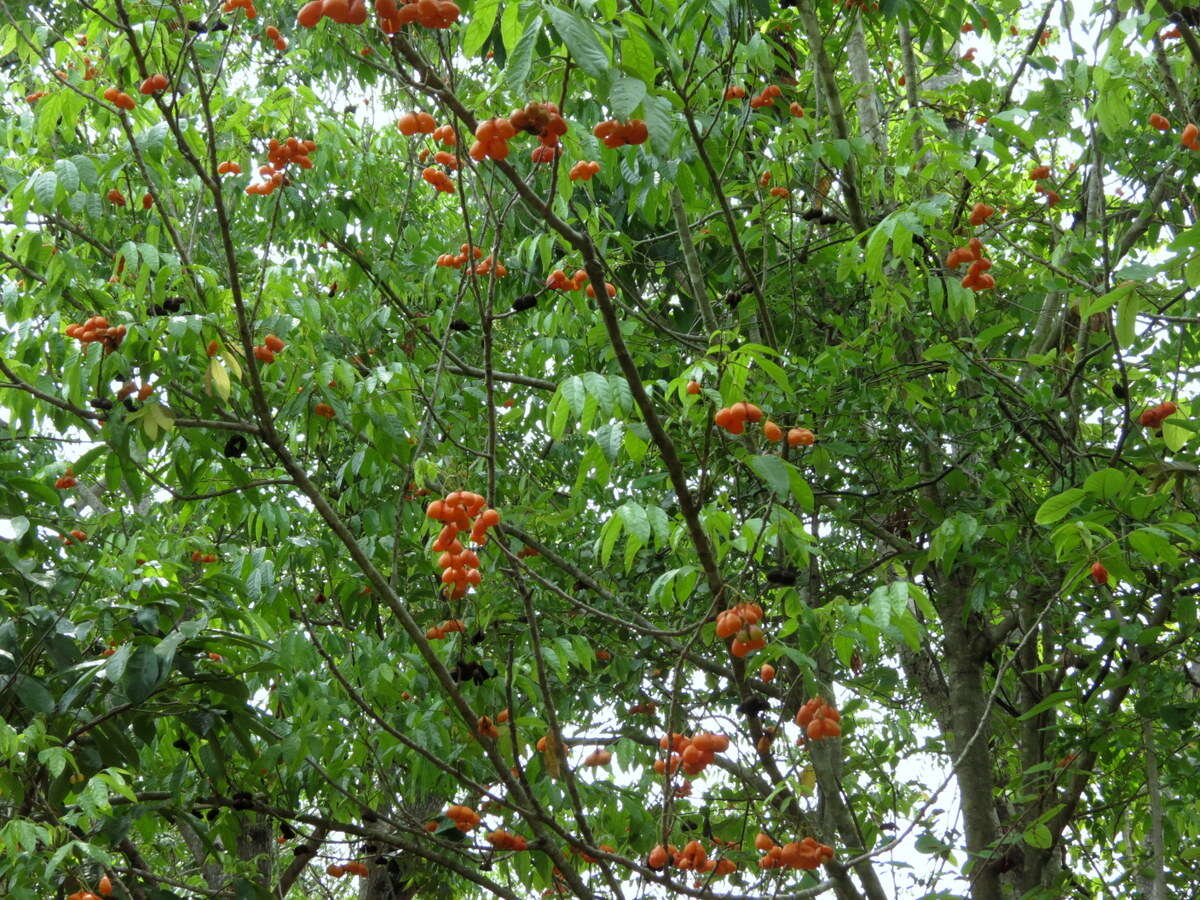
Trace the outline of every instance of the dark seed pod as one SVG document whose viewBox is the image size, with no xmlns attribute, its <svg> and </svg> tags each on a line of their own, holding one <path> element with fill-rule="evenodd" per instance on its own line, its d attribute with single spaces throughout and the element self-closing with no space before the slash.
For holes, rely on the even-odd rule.
<svg viewBox="0 0 1200 900">
<path fill-rule="evenodd" d="M 206 33 L 208 29 L 199 21 L 191 20 L 187 22 L 187 28 L 192 31 L 198 34 L 202 34 Z"/>
<path fill-rule="evenodd" d="M 797 572 L 793 569 L 782 567 L 770 569 L 766 574 L 766 579 L 770 584 L 778 586 L 792 586 L 796 584 L 797 578 Z"/>
<path fill-rule="evenodd" d="M 368 809 L 363 812 L 362 821 L 369 824 L 378 822 L 380 817 L 372 810 Z"/>
<path fill-rule="evenodd" d="M 183 738 L 181 738 L 172 742 L 172 746 L 186 752 L 190 750 L 190 742 Z"/>
<path fill-rule="evenodd" d="M 241 457 L 247 448 L 248 444 L 247 440 L 243 435 L 234 433 L 227 441 L 224 447 L 224 455 L 228 458 L 236 458 Z"/>
<path fill-rule="evenodd" d="M 211 27 L 211 31 L 216 32 L 220 32 L 225 31 L 229 29 L 230 25 L 222 20 L 219 20 Z"/>
<path fill-rule="evenodd" d="M 763 697 L 755 695 L 750 697 L 736 708 L 737 712 L 744 715 L 759 715 L 769 710 L 770 706 L 769 702 Z"/>
<path fill-rule="evenodd" d="M 801 218 L 808 221 L 812 221 L 820 219 L 824 213 L 818 208 L 808 208 L 801 213 Z"/>
<path fill-rule="evenodd" d="M 515 299 L 512 305 L 512 310 L 517 311 L 523 311 L 535 307 L 537 304 L 538 298 L 536 294 L 524 294 Z"/>
<path fill-rule="evenodd" d="M 455 319 L 450 322 L 450 329 L 461 332 L 470 330 L 471 327 L 469 323 L 461 319 Z"/>
<path fill-rule="evenodd" d="M 822 225 L 833 225 L 837 224 L 841 221 L 836 215 L 828 214 L 824 214 L 818 219 L 818 223 Z"/>
<path fill-rule="evenodd" d="M 1125 399 L 1128 395 L 1126 390 L 1121 383 L 1114 383 L 1112 390 L 1113 395 L 1118 399 Z"/>
<path fill-rule="evenodd" d="M 88 401 L 93 408 L 105 411 L 111 410 L 113 407 L 113 401 L 106 398 L 95 398 Z"/>
</svg>

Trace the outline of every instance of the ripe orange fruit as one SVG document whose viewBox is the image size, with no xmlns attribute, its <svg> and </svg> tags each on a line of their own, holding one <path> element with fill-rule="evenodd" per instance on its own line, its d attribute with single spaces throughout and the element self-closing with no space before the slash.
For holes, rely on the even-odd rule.
<svg viewBox="0 0 1200 900">
<path fill-rule="evenodd" d="M 762 427 L 764 438 L 768 441 L 774 443 L 778 442 L 782 439 L 783 435 L 782 429 L 775 423 L 769 420 L 765 420 Z"/>
<path fill-rule="evenodd" d="M 760 679 L 765 683 L 769 683 L 774 680 L 776 673 L 775 668 L 769 663 L 764 663 L 760 669 Z"/>
<path fill-rule="evenodd" d="M 272 353 L 276 353 L 280 352 L 284 349 L 285 345 L 283 341 L 273 334 L 268 334 L 264 340 L 264 344 Z"/>
<path fill-rule="evenodd" d="M 1109 578 L 1109 574 L 1107 570 L 1101 562 L 1097 561 L 1092 565 L 1090 573 L 1093 580 L 1097 585 L 1107 584 Z"/>
<path fill-rule="evenodd" d="M 1163 115 L 1156 113 L 1152 113 L 1149 118 L 1149 124 L 1156 129 L 1160 131 L 1167 131 L 1170 127 L 1170 122 Z"/>
<path fill-rule="evenodd" d="M 686 393 L 690 395 L 697 395 L 701 393 L 701 386 L 699 382 L 692 380 L 687 384 Z"/>
<path fill-rule="evenodd" d="M 787 436 L 788 445 L 792 447 L 801 446 L 810 446 L 814 443 L 815 438 L 812 432 L 805 428 L 793 428 L 788 431 Z"/>
</svg>

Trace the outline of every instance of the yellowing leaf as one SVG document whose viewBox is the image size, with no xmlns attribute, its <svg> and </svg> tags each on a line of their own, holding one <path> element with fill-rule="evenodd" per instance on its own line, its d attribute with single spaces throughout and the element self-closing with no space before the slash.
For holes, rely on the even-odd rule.
<svg viewBox="0 0 1200 900">
<path fill-rule="evenodd" d="M 222 400 L 227 402 L 230 396 L 231 386 L 229 374 L 225 366 L 219 358 L 213 356 L 210 360 L 209 368 L 206 374 L 208 382 Z"/>
</svg>

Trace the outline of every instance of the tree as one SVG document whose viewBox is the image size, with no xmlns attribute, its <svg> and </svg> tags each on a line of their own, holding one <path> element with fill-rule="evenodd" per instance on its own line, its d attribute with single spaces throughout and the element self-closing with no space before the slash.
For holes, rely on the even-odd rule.
<svg viewBox="0 0 1200 900">
<path fill-rule="evenodd" d="M 1200 235 L 1189 181 L 1197 168 L 1197 15 L 1167 3 L 1099 5 L 1082 28 L 1067 5 L 788 2 L 420 2 L 85 0 L 3 6 L 0 41 L 6 72 L 0 355 L 0 887 L 6 897 L 494 897 L 1146 897 L 1197 895 L 1197 491 L 1193 436 Z"/>
</svg>

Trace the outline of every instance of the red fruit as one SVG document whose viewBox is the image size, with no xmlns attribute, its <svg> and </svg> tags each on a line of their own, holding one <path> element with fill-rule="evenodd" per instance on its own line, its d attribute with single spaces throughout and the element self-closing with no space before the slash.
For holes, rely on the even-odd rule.
<svg viewBox="0 0 1200 900">
<path fill-rule="evenodd" d="M 1029 175 L 1030 180 L 1041 180 L 1049 178 L 1051 173 L 1050 167 L 1045 165 L 1039 165 L 1030 170 Z"/>
<path fill-rule="evenodd" d="M 765 683 L 769 683 L 774 680 L 776 673 L 775 668 L 769 663 L 764 663 L 760 669 L 760 679 Z"/>
<path fill-rule="evenodd" d="M 686 393 L 690 395 L 697 395 L 701 393 L 701 386 L 699 382 L 693 380 L 688 383 L 686 387 Z"/>
<path fill-rule="evenodd" d="M 1149 124 L 1156 129 L 1163 132 L 1169 130 L 1170 126 L 1170 122 L 1163 115 L 1156 113 L 1152 113 L 1149 118 Z"/>
<path fill-rule="evenodd" d="M 253 352 L 255 359 L 263 363 L 270 363 L 274 361 L 275 357 L 274 353 L 268 348 L 264 346 L 255 346 Z"/>
<path fill-rule="evenodd" d="M 110 896 L 112 893 L 112 885 L 109 876 L 103 875 L 99 881 L 97 887 L 97 893 L 103 896 Z"/>
<path fill-rule="evenodd" d="M 764 438 L 771 443 L 777 443 L 782 439 L 783 435 L 782 429 L 775 423 L 767 419 L 763 424 L 762 428 Z"/>
<path fill-rule="evenodd" d="M 1197 141 L 1198 136 L 1200 136 L 1200 129 L 1193 123 L 1188 123 L 1184 128 L 1181 134 L 1181 144 L 1186 147 L 1193 150 L 1200 150 L 1200 145 Z"/>
<path fill-rule="evenodd" d="M 993 215 L 995 211 L 992 206 L 982 203 L 976 203 L 973 208 L 969 220 L 971 225 L 976 226 L 980 225 Z"/>
<path fill-rule="evenodd" d="M 297 22 L 301 27 L 311 28 L 315 26 L 325 14 L 323 0 L 312 0 L 302 6 L 297 15 Z"/>
<path fill-rule="evenodd" d="M 154 200 L 152 193 L 144 193 L 142 200 L 142 208 L 145 210 L 149 210 L 153 206 Z"/>
<path fill-rule="evenodd" d="M 803 446 L 810 446 L 814 443 L 815 438 L 812 432 L 805 428 L 793 428 L 788 431 L 787 438 L 788 443 L 790 447 Z"/>
<path fill-rule="evenodd" d="M 277 353 L 282 351 L 286 345 L 283 341 L 273 334 L 268 334 L 264 339 L 264 346 L 273 353 Z"/>
<path fill-rule="evenodd" d="M 108 192 L 106 196 L 109 201 L 117 205 L 122 207 L 126 206 L 126 199 L 120 190 L 113 188 Z"/>
<path fill-rule="evenodd" d="M 1101 562 L 1097 561 L 1091 567 L 1090 573 L 1093 580 L 1097 585 L 1108 584 L 1109 575 L 1108 571 Z"/>
</svg>

